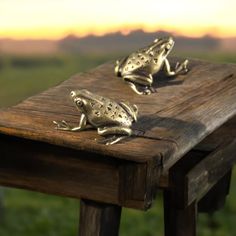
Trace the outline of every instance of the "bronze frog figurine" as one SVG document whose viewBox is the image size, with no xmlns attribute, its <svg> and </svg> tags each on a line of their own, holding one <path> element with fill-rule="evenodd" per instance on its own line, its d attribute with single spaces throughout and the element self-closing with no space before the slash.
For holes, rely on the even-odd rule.
<svg viewBox="0 0 236 236">
<path fill-rule="evenodd" d="M 133 53 L 119 61 L 116 62 L 115 70 L 115 74 L 123 79 L 137 94 L 142 95 L 147 95 L 151 93 L 157 91 L 152 87 L 153 79 L 153 75 L 159 72 L 163 67 L 166 71 L 166 76 L 174 76 L 183 73 L 185 73 L 189 70 L 187 69 L 188 59 L 181 63 L 176 63 L 175 70 L 171 70 L 169 61 L 168 61 L 167 57 L 171 51 L 174 45 L 174 41 L 172 37 L 167 38 L 158 38 L 150 45 Z M 139 91 L 138 87 L 143 87 L 143 90 Z"/>
<path fill-rule="evenodd" d="M 122 140 L 127 137 L 132 135 L 132 128 L 131 130 L 132 123 L 137 121 L 138 109 L 136 105 L 131 105 L 126 102 L 120 102 L 118 103 L 108 98 L 103 97 L 92 93 L 87 90 L 83 89 L 81 90 L 71 91 L 70 95 L 74 103 L 78 110 L 82 112 L 80 119 L 79 125 L 74 127 L 70 125 L 65 121 L 52 121 L 56 125 L 56 129 L 70 131 L 79 131 L 84 130 L 89 123 L 92 127 L 97 128 L 98 134 L 102 136 L 110 136 L 99 142 L 109 145 L 114 144 Z"/>
</svg>

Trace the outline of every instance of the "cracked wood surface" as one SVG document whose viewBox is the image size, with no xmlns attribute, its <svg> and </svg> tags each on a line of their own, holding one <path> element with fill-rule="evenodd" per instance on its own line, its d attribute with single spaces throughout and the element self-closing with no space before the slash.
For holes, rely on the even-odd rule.
<svg viewBox="0 0 236 236">
<path fill-rule="evenodd" d="M 97 153 L 111 157 L 139 162 L 146 162 L 157 159 L 164 169 L 168 168 L 207 136 L 236 114 L 236 65 L 230 64 L 214 64 L 197 60 L 190 60 L 189 65 L 190 70 L 186 75 L 182 75 L 175 78 L 167 78 L 163 75 L 155 76 L 154 87 L 158 88 L 157 93 L 147 96 L 137 96 L 121 79 L 114 77 L 114 63 L 104 64 L 86 73 L 76 75 L 57 86 L 37 95 L 31 97 L 17 105 L 0 111 L 0 133 L 44 142 L 80 150 Z M 63 119 L 73 124 L 78 124 L 80 116 L 69 97 L 70 90 L 86 88 L 92 92 L 120 101 L 126 100 L 139 106 L 139 115 L 138 122 L 132 127 L 140 137 L 133 137 L 115 145 L 107 146 L 97 143 L 94 138 L 99 138 L 96 130 L 91 130 L 79 132 L 68 132 L 55 130 L 52 121 Z M 174 64 L 177 60 L 173 57 L 170 61 Z"/>
</svg>

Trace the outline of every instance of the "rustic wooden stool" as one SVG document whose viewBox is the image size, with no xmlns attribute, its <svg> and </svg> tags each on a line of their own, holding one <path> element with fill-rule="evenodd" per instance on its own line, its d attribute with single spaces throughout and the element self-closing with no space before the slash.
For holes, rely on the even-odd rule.
<svg viewBox="0 0 236 236">
<path fill-rule="evenodd" d="M 200 211 L 211 212 L 223 205 L 225 198 L 229 191 L 230 175 L 235 159 L 236 143 L 236 109 L 236 65 L 228 64 L 213 64 L 196 60 L 190 60 L 190 72 L 174 79 L 168 79 L 161 75 L 154 86 L 158 87 L 158 92 L 149 96 L 138 96 L 121 80 L 114 76 L 112 63 L 105 64 L 89 72 L 77 75 L 59 85 L 40 94 L 32 97 L 13 107 L 1 110 L 0 115 L 0 185 L 9 186 L 81 199 L 80 220 L 80 236 L 90 236 L 94 235 L 109 236 L 118 235 L 121 211 L 121 207 L 125 207 L 144 210 L 150 207 L 158 189 L 164 190 L 165 230 L 165 235 L 172 236 L 187 236 L 196 235 L 196 222 L 197 206 Z M 95 93 L 117 100 L 126 100 L 138 105 L 140 112 L 138 122 L 134 125 L 134 129 L 144 132 L 141 137 L 133 137 L 121 143 L 110 146 L 99 144 L 94 139 L 99 137 L 96 130 L 90 130 L 76 133 L 55 130 L 52 121 L 63 119 L 73 123 L 78 123 L 80 114 L 75 108 L 69 97 L 70 90 L 86 88 Z M 175 63 L 176 59 L 172 57 L 171 62 Z"/>
</svg>

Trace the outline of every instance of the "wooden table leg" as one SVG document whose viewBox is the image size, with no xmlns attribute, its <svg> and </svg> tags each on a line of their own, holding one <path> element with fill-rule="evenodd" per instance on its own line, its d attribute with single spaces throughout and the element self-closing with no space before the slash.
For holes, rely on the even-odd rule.
<svg viewBox="0 0 236 236">
<path fill-rule="evenodd" d="M 116 205 L 101 203 L 96 202 L 87 200 L 81 200 L 80 207 L 80 217 L 79 236 L 118 236 L 119 232 L 120 219 L 121 213 L 121 207 Z"/>
<path fill-rule="evenodd" d="M 203 157 L 202 153 L 197 152 L 195 153 L 189 153 L 187 154 L 169 170 L 169 180 L 171 183 L 172 187 L 168 189 L 164 190 L 164 212 L 165 236 L 195 236 L 196 234 L 197 207 L 196 201 L 193 201 L 190 205 L 186 205 L 185 198 L 185 178 L 186 174 L 190 171 L 192 167 L 196 165 Z"/>
<path fill-rule="evenodd" d="M 178 208 L 174 203 L 175 193 L 166 190 L 165 192 L 164 190 L 164 210 L 165 232 L 165 236 L 196 236 L 196 226 L 197 210 L 197 206 L 196 202 L 193 203 L 189 206 L 185 208 Z"/>
</svg>

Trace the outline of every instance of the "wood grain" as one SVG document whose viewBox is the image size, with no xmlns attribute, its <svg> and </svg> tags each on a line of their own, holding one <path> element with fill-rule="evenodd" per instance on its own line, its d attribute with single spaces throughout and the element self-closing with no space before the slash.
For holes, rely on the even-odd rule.
<svg viewBox="0 0 236 236">
<path fill-rule="evenodd" d="M 80 209 L 80 217 L 79 236 L 118 236 L 119 232 L 120 219 L 121 213 L 121 207 L 114 205 L 101 203 L 85 200 L 81 200 Z"/>
<path fill-rule="evenodd" d="M 236 116 L 235 116 L 232 118 L 204 139 L 196 146 L 195 145 L 194 150 L 206 152 L 210 152 L 215 150 L 223 143 L 228 142 L 236 138 Z"/>
<path fill-rule="evenodd" d="M 232 168 L 236 161 L 236 154 L 235 156 L 236 148 L 236 139 L 235 139 L 228 143 L 224 143 L 214 152 L 205 158 L 194 167 L 186 176 L 185 182 L 186 194 L 186 204 L 189 205 L 193 202 L 200 199 Z"/>
<path fill-rule="evenodd" d="M 61 148 L 51 145 L 23 139 L 8 137 L 4 137 L 0 134 L 0 148 L 1 152 L 0 165 L 0 184 L 2 185 L 16 187 L 52 194 L 77 198 L 84 198 L 111 203 L 118 203 L 120 182 L 119 177 L 119 164 L 115 160 L 101 159 L 98 161 L 94 155 L 84 152 L 80 152 L 66 148 Z"/>
<path fill-rule="evenodd" d="M 158 92 L 149 96 L 138 96 L 119 79 L 114 76 L 113 70 L 114 66 L 113 63 L 108 63 L 86 73 L 77 75 L 59 85 L 44 92 L 28 99 L 16 106 L 0 111 L 0 132 L 6 134 L 49 143 L 79 150 L 83 150 L 111 157 L 138 162 L 146 162 L 150 160 L 158 160 L 162 165 L 163 170 L 167 169 L 171 166 L 204 138 L 236 114 L 236 66 L 231 64 L 213 64 L 196 60 L 190 60 L 190 72 L 184 76 L 179 76 L 175 79 L 168 79 L 161 75 L 157 79 L 156 77 L 154 86 L 158 87 Z M 140 112 L 138 123 L 132 128 L 145 133 L 140 137 L 134 137 L 122 143 L 108 147 L 97 143 L 93 140 L 99 136 L 95 130 L 74 133 L 53 130 L 55 129 L 51 121 L 64 119 L 73 123 L 78 123 L 80 113 L 75 109 L 68 96 L 71 89 L 79 89 L 86 88 L 93 92 L 118 100 L 127 100 L 138 105 Z M 171 59 L 171 63 L 175 63 L 176 59 Z"/>
<path fill-rule="evenodd" d="M 228 121 L 219 128 L 209 135 L 185 155 L 191 156 L 191 159 L 196 158 L 200 160 L 199 158 L 203 159 L 209 155 L 210 153 L 215 151 L 218 147 L 224 143 L 230 142 L 232 140 L 236 138 L 236 116 L 235 116 Z M 169 183 L 169 175 L 168 171 L 162 173 L 159 180 L 158 185 L 161 188 L 167 188 L 171 187 L 171 183 Z"/>
<path fill-rule="evenodd" d="M 23 139 L 0 134 L 0 148 L 1 152 L 0 157 L 0 185 L 21 188 L 45 193 L 77 198 L 81 198 L 138 209 L 145 210 L 149 208 L 155 195 L 156 188 L 156 177 L 158 172 L 156 162 L 146 163 L 141 163 L 126 161 L 104 156 L 99 156 L 95 154 L 57 146 L 41 142 Z"/>
<path fill-rule="evenodd" d="M 231 179 L 232 169 L 226 173 L 207 193 L 198 203 L 198 208 L 199 212 L 203 212 L 212 213 L 222 208 L 224 205 L 226 201 L 226 198 L 230 191 L 230 187 Z"/>
<path fill-rule="evenodd" d="M 230 170 L 234 164 L 236 160 L 235 152 L 236 150 L 236 138 L 228 143 L 224 143 L 214 151 L 207 155 L 202 152 L 198 151 L 192 151 L 187 154 L 169 170 L 169 181 L 165 188 L 167 191 L 172 192 L 173 197 L 172 200 L 174 205 L 181 209 L 190 206 L 192 203 L 197 202 L 210 190 L 211 190 L 214 185 L 218 183 L 217 191 L 221 191 L 222 196 L 219 196 L 219 198 L 224 199 L 229 187 L 229 175 L 225 180 L 221 180 Z M 216 204 L 217 203 L 218 199 L 215 199 Z M 212 191 L 215 192 L 214 188 Z"/>
</svg>

